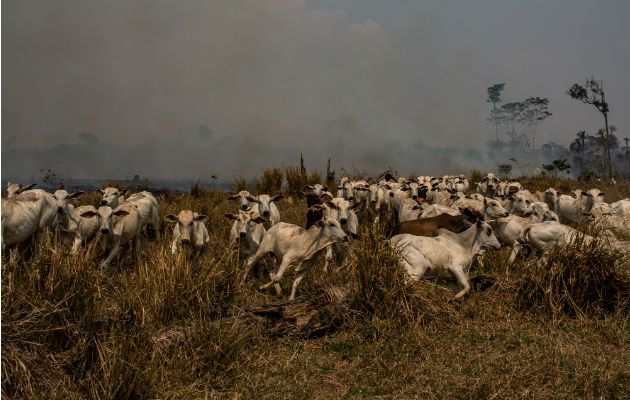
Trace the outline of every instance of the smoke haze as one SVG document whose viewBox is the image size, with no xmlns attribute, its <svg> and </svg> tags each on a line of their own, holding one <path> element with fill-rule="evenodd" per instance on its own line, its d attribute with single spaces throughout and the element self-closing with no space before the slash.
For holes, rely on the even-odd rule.
<svg viewBox="0 0 630 400">
<path fill-rule="evenodd" d="M 489 110 L 485 88 L 501 81 L 507 84 L 502 97 L 507 101 L 520 101 L 533 96 L 548 97 L 553 116 L 536 128 L 536 144 L 552 141 L 567 145 L 578 130 L 594 131 L 602 126 L 602 119 L 595 109 L 570 99 L 565 90 L 592 75 L 603 80 L 611 110 L 610 122 L 619 128 L 618 137 L 627 137 L 630 124 L 630 7 L 628 1 L 546 1 L 514 2 L 494 1 L 421 3 L 409 1 L 344 0 L 336 1 L 273 0 L 195 1 L 12 1 L 2 1 L 2 178 L 38 175 L 39 168 L 50 168 L 61 176 L 86 178 L 127 177 L 137 173 L 149 178 L 205 178 L 214 173 L 222 177 L 258 175 L 261 168 L 296 164 L 302 151 L 310 168 L 322 169 L 330 156 L 334 167 L 357 168 L 375 172 L 391 166 L 403 174 L 460 172 L 489 166 L 481 151 L 494 136 L 494 128 L 484 122 Z"/>
</svg>

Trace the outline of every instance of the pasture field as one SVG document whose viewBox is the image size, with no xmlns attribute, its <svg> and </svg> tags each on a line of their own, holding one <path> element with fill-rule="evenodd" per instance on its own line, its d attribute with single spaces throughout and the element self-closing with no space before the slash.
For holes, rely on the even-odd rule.
<svg viewBox="0 0 630 400">
<path fill-rule="evenodd" d="M 596 242 L 588 246 L 579 244 L 552 253 L 545 265 L 536 265 L 533 256 L 519 259 L 508 269 L 509 248 L 485 253 L 482 266 L 473 267 L 470 275 L 493 275 L 497 283 L 487 290 L 472 292 L 463 303 L 452 301 L 452 290 L 433 282 L 405 283 L 404 273 L 396 265 L 396 252 L 390 248 L 379 225 L 363 224 L 360 237 L 351 244 L 355 252 L 348 267 L 324 275 L 321 261 L 303 279 L 298 296 L 332 286 L 349 286 L 351 299 L 347 314 L 338 329 L 318 337 L 304 337 L 297 332 L 287 334 L 269 329 L 263 324 L 226 320 L 222 305 L 286 302 L 293 276 L 291 271 L 282 282 L 285 297 L 279 300 L 270 292 L 257 289 L 269 280 L 263 269 L 243 285 L 237 256 L 228 243 L 230 223 L 221 216 L 237 209 L 227 194 L 194 188 L 193 194 L 158 196 L 161 240 L 148 242 L 139 256 L 126 251 L 101 275 L 97 242 L 76 256 L 50 238 L 36 261 L 9 263 L 7 253 L 2 256 L 2 398 L 82 399 L 171 398 L 176 399 L 249 398 L 340 399 L 377 398 L 468 399 L 559 398 L 620 399 L 630 396 L 630 277 L 621 264 L 629 255 L 603 250 Z M 163 217 L 186 208 L 207 215 L 210 246 L 198 260 L 172 259 L 170 253 L 171 227 Z M 560 179 L 554 185 L 561 191 L 597 187 L 605 192 L 610 203 L 630 195 L 629 183 L 607 186 Z M 305 225 L 306 200 L 289 196 L 278 202 L 282 221 Z M 555 183 L 550 177 L 521 178 L 526 189 L 543 190 Z M 73 203 L 98 205 L 100 195 L 86 194 Z M 181 331 L 189 332 L 177 340 L 158 340 Z"/>
</svg>

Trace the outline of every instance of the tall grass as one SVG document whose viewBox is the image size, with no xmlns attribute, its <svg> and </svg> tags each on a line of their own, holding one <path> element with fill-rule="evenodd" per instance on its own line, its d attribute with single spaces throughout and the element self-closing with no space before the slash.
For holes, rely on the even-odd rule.
<svg viewBox="0 0 630 400">
<path fill-rule="evenodd" d="M 273 168 L 271 169 L 264 169 L 260 180 L 256 182 L 256 189 L 258 193 L 268 194 L 272 195 L 279 194 L 282 190 L 283 173 L 281 169 L 277 168 Z"/>
<path fill-rule="evenodd" d="M 574 241 L 563 249 L 554 248 L 545 262 L 539 263 L 531 261 L 525 264 L 525 276 L 518 291 L 517 304 L 522 309 L 531 309 L 551 315 L 593 316 L 617 309 L 627 314 L 630 306 L 630 282 L 620 267 L 626 257 L 621 252 L 606 249 L 598 239 L 586 244 L 583 235 L 579 235 Z"/>
<path fill-rule="evenodd" d="M 287 182 L 287 191 L 290 195 L 294 196 L 301 197 L 304 186 L 308 185 L 321 184 L 321 177 L 318 172 L 312 171 L 306 171 L 306 173 L 302 174 L 299 167 L 285 167 L 285 174 Z"/>
</svg>

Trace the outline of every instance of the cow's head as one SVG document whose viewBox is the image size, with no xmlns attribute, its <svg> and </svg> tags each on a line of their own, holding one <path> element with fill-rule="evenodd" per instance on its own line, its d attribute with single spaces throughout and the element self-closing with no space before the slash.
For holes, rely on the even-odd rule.
<svg viewBox="0 0 630 400">
<path fill-rule="evenodd" d="M 107 187 L 107 188 L 99 190 L 103 197 L 100 203 L 101 206 L 107 206 L 113 209 L 121 205 L 124 201 L 124 196 L 128 194 L 129 189 L 120 190 L 116 188 L 112 187 Z"/>
<path fill-rule="evenodd" d="M 510 214 L 504 208 L 497 200 L 484 198 L 484 214 L 486 217 L 495 218 L 507 217 Z"/>
<path fill-rule="evenodd" d="M 316 222 L 316 226 L 318 226 L 320 230 L 320 235 L 330 238 L 333 241 L 348 241 L 349 239 L 346 233 L 342 228 L 338 220 L 333 218 L 325 218 Z"/>
<path fill-rule="evenodd" d="M 244 240 L 248 237 L 250 237 L 256 228 L 257 224 L 261 224 L 267 221 L 266 219 L 261 216 L 257 213 L 250 211 L 239 211 L 238 214 L 224 214 L 224 218 L 234 221 L 234 228 L 237 233 L 237 240 Z"/>
<path fill-rule="evenodd" d="M 177 216 L 170 214 L 165 217 L 165 220 L 171 223 L 176 223 L 178 227 L 180 235 L 179 238 L 182 244 L 188 244 L 196 240 L 196 231 L 195 222 L 200 223 L 207 221 L 208 217 L 204 215 L 199 215 L 189 210 L 181 210 Z"/>
<path fill-rule="evenodd" d="M 7 188 L 7 197 L 10 198 L 14 196 L 22 193 L 25 191 L 29 190 L 35 186 L 36 186 L 36 183 L 31 184 L 24 186 L 20 184 L 13 183 L 9 182 Z"/>
<path fill-rule="evenodd" d="M 240 191 L 238 194 L 232 195 L 227 198 L 230 200 L 237 200 L 240 209 L 243 210 L 247 210 L 249 207 L 249 203 L 248 198 L 253 198 L 249 192 L 244 190 L 245 191 Z"/>
<path fill-rule="evenodd" d="M 61 214 L 66 212 L 68 204 L 68 200 L 71 199 L 76 198 L 85 193 L 86 192 L 80 191 L 72 193 L 68 193 L 66 190 L 60 189 L 62 190 L 56 190 L 53 195 L 55 199 L 57 207 L 57 212 Z"/>
<path fill-rule="evenodd" d="M 478 246 L 482 249 L 490 249 L 499 250 L 501 246 L 489 224 L 480 220 L 478 220 L 476 224 L 477 234 L 476 238 Z"/>
<path fill-rule="evenodd" d="M 251 196 L 247 197 L 248 202 L 253 203 L 257 203 L 258 205 L 259 214 L 265 218 L 269 218 L 271 214 L 270 208 L 272 203 L 280 200 L 285 197 L 282 195 L 277 195 L 273 197 L 266 194 L 262 194 L 255 197 Z"/>
<path fill-rule="evenodd" d="M 97 217 L 99 220 L 100 230 L 101 234 L 107 235 L 113 233 L 114 223 L 113 217 L 123 217 L 129 214 L 129 211 L 123 210 L 118 208 L 114 210 L 108 206 L 102 206 L 98 208 L 97 213 L 95 213 L 92 211 L 87 211 L 79 215 L 84 218 L 92 218 Z"/>
</svg>

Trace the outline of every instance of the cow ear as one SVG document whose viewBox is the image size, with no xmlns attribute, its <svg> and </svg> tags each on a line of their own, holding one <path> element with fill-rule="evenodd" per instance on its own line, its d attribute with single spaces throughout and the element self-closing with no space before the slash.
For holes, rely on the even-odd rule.
<svg viewBox="0 0 630 400">
<path fill-rule="evenodd" d="M 315 211 L 320 211 L 322 209 L 322 205 L 317 204 L 312 206 L 308 209 L 310 210 Z"/>
<path fill-rule="evenodd" d="M 126 196 L 130 191 L 129 189 L 125 189 L 120 193 L 124 196 Z"/>
<path fill-rule="evenodd" d="M 259 215 L 257 217 L 253 218 L 252 217 L 252 222 L 253 221 L 260 224 L 261 223 L 267 222 L 267 220 L 263 217 Z"/>
<path fill-rule="evenodd" d="M 205 215 L 198 215 L 194 220 L 198 222 L 206 222 L 208 219 L 209 218 Z"/>
<path fill-rule="evenodd" d="M 24 191 L 29 190 L 38 184 L 34 183 L 32 184 L 30 184 L 22 187 L 21 190 Z"/>
<path fill-rule="evenodd" d="M 239 195 L 237 194 L 233 195 L 232 195 L 228 197 L 228 200 L 235 200 L 239 198 Z"/>
<path fill-rule="evenodd" d="M 488 204 L 487 200 L 484 196 L 484 198 L 483 202 L 484 206 Z"/>
<path fill-rule="evenodd" d="M 408 191 L 411 189 L 407 187 L 403 187 L 405 188 L 402 188 L 399 190 L 404 191 Z"/>
<path fill-rule="evenodd" d="M 98 189 L 98 191 L 101 195 L 105 195 L 105 193 L 103 189 Z"/>
<path fill-rule="evenodd" d="M 314 190 L 314 188 L 313 187 L 309 185 L 305 185 L 303 189 L 303 190 L 310 191 Z"/>
<path fill-rule="evenodd" d="M 330 201 L 334 198 L 328 193 L 323 193 L 320 197 L 321 200 L 322 198 L 322 201 Z"/>
<path fill-rule="evenodd" d="M 255 198 L 251 196 L 246 196 L 246 199 L 250 202 L 257 202 L 259 201 Z"/>
<path fill-rule="evenodd" d="M 604 196 L 605 194 L 606 193 L 603 192 L 599 193 L 599 196 Z"/>
<path fill-rule="evenodd" d="M 387 184 L 385 184 L 382 186 L 388 190 L 390 190 L 393 188 L 389 185 Z"/>
<path fill-rule="evenodd" d="M 115 212 L 114 211 L 113 215 L 121 217 L 124 216 L 129 215 L 129 212 L 124 210 L 119 210 Z"/>
<path fill-rule="evenodd" d="M 98 215 L 96 212 L 92 211 L 87 211 L 80 214 L 81 217 L 86 218 L 90 218 L 95 216 Z"/>
<path fill-rule="evenodd" d="M 331 201 L 327 201 L 325 204 L 329 207 L 333 209 L 338 209 L 337 205 Z"/>
<path fill-rule="evenodd" d="M 361 203 L 357 202 L 358 203 L 354 203 L 351 207 L 352 208 L 350 209 L 355 211 L 361 208 Z"/>
<path fill-rule="evenodd" d="M 284 195 L 280 194 L 281 195 L 277 195 L 272 198 L 272 201 L 278 201 L 284 198 Z"/>
<path fill-rule="evenodd" d="M 238 215 L 233 215 L 235 214 L 226 213 L 228 214 L 224 214 L 223 217 L 228 220 L 234 220 L 238 219 Z"/>
<path fill-rule="evenodd" d="M 411 208 L 414 210 L 418 210 L 422 209 L 422 207 L 418 205 L 415 205 Z"/>
<path fill-rule="evenodd" d="M 165 216 L 165 220 L 172 223 L 178 222 L 178 218 L 174 215 L 173 214 L 169 214 Z"/>
<path fill-rule="evenodd" d="M 80 196 L 86 192 L 82 191 L 78 191 L 76 192 L 75 192 L 69 195 L 68 198 L 71 199 L 76 198 Z"/>
</svg>

